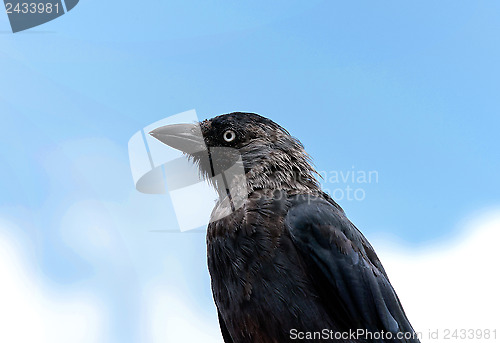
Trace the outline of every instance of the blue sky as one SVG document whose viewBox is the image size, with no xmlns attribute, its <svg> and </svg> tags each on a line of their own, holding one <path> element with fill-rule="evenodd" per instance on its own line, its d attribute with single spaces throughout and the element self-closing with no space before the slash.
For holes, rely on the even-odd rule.
<svg viewBox="0 0 500 343">
<path fill-rule="evenodd" d="M 104 341 L 135 342 L 147 330 L 136 324 L 143 307 L 139 294 L 149 280 L 158 279 L 160 283 L 183 291 L 196 309 L 213 317 L 203 234 L 152 234 L 150 230 L 177 225 L 169 198 L 136 193 L 128 166 L 127 141 L 134 133 L 150 123 L 193 108 L 201 119 L 233 111 L 254 111 L 280 123 L 303 142 L 319 171 L 376 170 L 379 182 L 362 185 L 366 195 L 363 201 L 338 200 L 351 219 L 368 237 L 390 237 L 412 250 L 459 235 L 460 222 L 476 213 L 500 205 L 499 81 L 500 77 L 500 4 L 496 1 L 423 1 L 413 4 L 390 1 L 383 4 L 370 1 L 344 2 L 322 1 L 231 2 L 213 1 L 154 2 L 143 3 L 87 0 L 59 19 L 22 33 L 12 34 L 6 15 L 0 15 L 0 116 L 3 128 L 0 143 L 0 217 L 17 228 L 4 230 L 16 240 L 23 255 L 40 274 L 39 283 L 69 293 L 81 288 L 99 296 L 109 307 L 110 328 Z"/>
</svg>

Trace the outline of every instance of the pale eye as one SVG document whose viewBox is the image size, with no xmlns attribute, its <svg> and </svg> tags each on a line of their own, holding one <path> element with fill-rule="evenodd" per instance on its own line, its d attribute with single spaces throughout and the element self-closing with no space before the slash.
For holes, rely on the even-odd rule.
<svg viewBox="0 0 500 343">
<path fill-rule="evenodd" d="M 224 132 L 223 137 L 226 142 L 230 142 L 234 140 L 236 137 L 236 136 L 235 132 L 231 130 L 228 130 Z"/>
</svg>

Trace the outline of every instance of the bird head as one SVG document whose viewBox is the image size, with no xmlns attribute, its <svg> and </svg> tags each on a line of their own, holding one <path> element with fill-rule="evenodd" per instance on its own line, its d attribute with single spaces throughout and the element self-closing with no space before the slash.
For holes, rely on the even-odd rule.
<svg viewBox="0 0 500 343">
<path fill-rule="evenodd" d="M 234 175 L 235 177 L 244 176 L 246 188 L 250 192 L 256 189 L 290 189 L 302 191 L 317 190 L 319 186 L 315 177 L 316 172 L 310 163 L 310 159 L 304 149 L 303 145 L 286 130 L 271 120 L 257 114 L 249 113 L 235 112 L 221 115 L 195 124 L 177 124 L 164 126 L 151 131 L 149 134 L 163 143 L 181 151 L 198 166 L 202 174 L 208 179 L 232 168 L 235 164 L 239 164 L 244 175 Z M 214 183 L 215 188 L 225 188 L 219 184 Z"/>
</svg>

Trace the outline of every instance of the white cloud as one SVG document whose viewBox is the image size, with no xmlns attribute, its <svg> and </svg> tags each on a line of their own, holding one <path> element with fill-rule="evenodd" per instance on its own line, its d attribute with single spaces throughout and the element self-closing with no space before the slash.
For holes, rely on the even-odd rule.
<svg viewBox="0 0 500 343">
<path fill-rule="evenodd" d="M 43 286 L 38 273 L 26 263 L 17 247 L 17 240 L 0 227 L 0 271 L 1 278 L 0 287 L 0 342 L 19 343 L 28 342 L 32 343 L 45 342 L 55 343 L 78 342 L 104 342 L 103 337 L 105 333 L 105 322 L 103 316 L 103 310 L 93 298 L 87 294 L 78 292 L 67 295 L 57 292 L 53 289 L 49 290 Z"/>
<path fill-rule="evenodd" d="M 214 317 L 208 319 L 202 316 L 195 306 L 190 305 L 189 301 L 182 297 L 181 292 L 172 290 L 167 288 L 160 288 L 153 285 L 147 289 L 146 296 L 146 306 L 147 310 L 146 319 L 150 338 L 147 342 L 156 343 L 187 343 L 192 342 L 219 343 L 223 341 L 217 321 Z"/>
<path fill-rule="evenodd" d="M 500 211 L 477 217 L 466 225 L 466 233 L 459 239 L 454 238 L 452 242 L 438 242 L 419 250 L 401 249 L 401 245 L 374 240 L 374 245 L 415 329 L 423 334 L 422 343 L 449 343 L 458 340 L 444 340 L 445 329 L 485 329 L 496 330 L 497 339 L 480 340 L 464 339 L 459 342 L 498 342 L 500 334 L 499 317 L 497 310 L 500 306 L 497 245 L 500 240 Z M 38 270 L 25 258 L 28 254 L 18 249 L 22 245 L 13 233 L 20 231 L 16 228 L 0 222 L 0 330 L 0 342 L 107 342 L 105 338 L 117 334 L 106 330 L 114 311 L 107 304 L 103 304 L 85 291 L 60 292 L 57 286 L 42 279 Z M 186 293 L 173 286 L 169 288 L 164 280 L 153 280 L 149 277 L 145 280 L 141 279 L 143 311 L 137 324 L 142 326 L 142 342 L 218 342 L 222 340 L 215 313 L 208 318 L 206 311 L 202 311 L 190 300 Z M 89 246 L 83 245 L 78 251 L 86 256 L 90 256 L 93 264 L 98 265 L 116 237 L 111 237 L 98 226 L 93 227 L 87 219 L 81 229 L 92 230 L 94 238 Z M 84 209 L 86 214 L 97 213 L 91 203 L 84 202 L 67 213 L 73 220 L 86 217 L 71 217 Z M 68 243 L 84 238 L 76 232 L 65 231 L 63 236 Z M 179 262 L 178 266 L 169 261 L 168 268 L 179 268 L 180 274 L 190 266 Z M 440 338 L 428 339 L 429 331 L 439 330 Z"/>
<path fill-rule="evenodd" d="M 500 342 L 500 316 L 498 312 L 500 305 L 500 283 L 498 263 L 500 235 L 500 212 L 491 212 L 482 215 L 467 223 L 465 233 L 459 240 L 455 239 L 450 243 L 436 243 L 419 251 L 406 252 L 382 242 L 376 242 L 375 247 L 380 258 L 415 330 L 423 334 L 422 342 L 434 343 L 447 342 Z M 496 330 L 496 338 L 484 339 L 460 338 L 461 329 Z M 458 328 L 458 339 L 445 339 L 446 329 L 451 333 Z M 434 333 L 438 330 L 438 337 L 429 338 L 429 330 Z M 467 331 L 467 335 L 472 333 Z"/>
</svg>

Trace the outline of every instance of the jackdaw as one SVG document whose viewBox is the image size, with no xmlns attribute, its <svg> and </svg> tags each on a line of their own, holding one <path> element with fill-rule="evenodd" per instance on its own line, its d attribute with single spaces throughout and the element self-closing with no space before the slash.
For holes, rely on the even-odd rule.
<svg viewBox="0 0 500 343">
<path fill-rule="evenodd" d="M 271 120 L 257 114 L 237 112 L 218 116 L 196 124 L 183 124 L 169 125 L 153 130 L 150 134 L 162 142 L 184 152 L 213 184 L 219 193 L 219 199 L 214 208 L 206 237 L 208 262 L 213 296 L 217 308 L 222 335 L 226 343 L 267 342 L 277 343 L 293 341 L 315 342 L 320 341 L 351 342 L 398 342 L 419 343 L 418 339 L 378 257 L 367 239 L 349 220 L 340 206 L 327 194 L 321 190 L 314 167 L 302 144 L 286 130 Z M 237 163 L 241 164 L 242 175 L 227 175 L 223 178 L 213 178 Z"/>
</svg>

